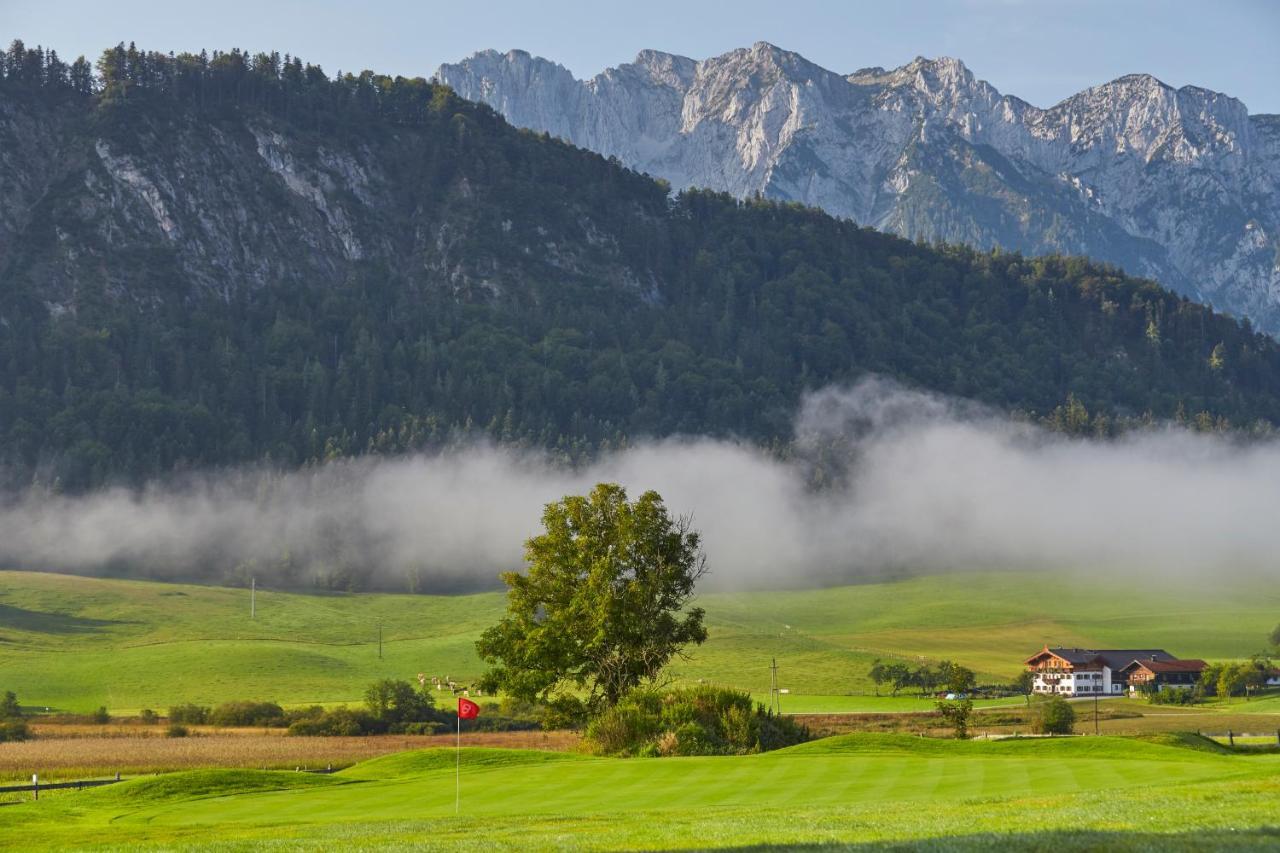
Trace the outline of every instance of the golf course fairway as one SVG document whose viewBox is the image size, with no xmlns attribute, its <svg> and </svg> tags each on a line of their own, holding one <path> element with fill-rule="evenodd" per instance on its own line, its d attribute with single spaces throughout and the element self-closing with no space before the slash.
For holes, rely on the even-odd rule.
<svg viewBox="0 0 1280 853">
<path fill-rule="evenodd" d="M 849 735 L 754 756 L 622 759 L 534 751 L 463 749 L 460 808 L 455 816 L 455 753 L 448 748 L 404 753 L 364 762 L 331 776 L 261 771 L 198 771 L 142 778 L 91 791 L 58 793 L 41 801 L 0 808 L 0 844 L 30 850 L 74 847 L 219 849 L 395 847 L 552 848 L 570 845 L 605 849 L 877 844 L 909 841 L 943 845 L 945 849 L 995 848 L 1016 838 L 1062 849 L 1139 849 L 1158 840 L 1158 849 L 1201 849 L 1249 840 L 1249 845 L 1280 845 L 1280 756 L 1230 753 L 1195 737 L 1030 739 L 982 742 L 932 740 L 895 735 Z"/>
</svg>

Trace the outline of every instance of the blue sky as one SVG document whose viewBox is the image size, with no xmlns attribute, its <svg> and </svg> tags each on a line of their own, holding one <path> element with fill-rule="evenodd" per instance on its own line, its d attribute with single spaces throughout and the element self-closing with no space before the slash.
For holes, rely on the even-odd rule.
<svg viewBox="0 0 1280 853">
<path fill-rule="evenodd" d="M 823 66 L 842 73 L 873 65 L 897 66 L 917 56 L 957 56 L 1002 91 L 1045 107 L 1083 88 L 1132 72 L 1148 72 L 1173 85 L 1196 84 L 1238 96 L 1254 112 L 1280 112 L 1280 3 L 1269 0 L 1214 0 L 1210 2 L 1135 0 L 927 0 L 871 3 L 824 0 L 701 2 L 697 0 L 577 3 L 566 0 L 489 0 L 466 2 L 384 0 L 374 3 L 285 0 L 206 0 L 198 3 L 127 0 L 0 0 L 0 37 L 53 46 L 66 56 L 95 55 L 111 43 L 132 40 L 149 49 L 190 50 L 237 47 L 293 52 L 332 71 L 367 69 L 427 77 L 441 62 L 455 61 L 483 48 L 520 48 L 559 61 L 581 77 L 629 60 L 643 47 L 703 58 L 763 39 L 799 52 Z"/>
</svg>

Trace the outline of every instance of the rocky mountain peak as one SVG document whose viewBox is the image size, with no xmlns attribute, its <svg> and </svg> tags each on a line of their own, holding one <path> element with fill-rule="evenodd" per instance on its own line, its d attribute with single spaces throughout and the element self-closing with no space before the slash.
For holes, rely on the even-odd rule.
<svg viewBox="0 0 1280 853">
<path fill-rule="evenodd" d="M 684 187 L 694 186 L 794 200 L 907 236 L 1018 250 L 1091 254 L 1280 333 L 1280 124 L 1268 123 L 1231 96 L 1198 87 L 1172 88 L 1150 74 L 1131 74 L 1083 91 L 1046 110 L 1001 93 L 954 57 L 918 58 L 896 69 L 865 68 L 848 75 L 835 74 L 795 53 L 764 41 L 701 61 L 643 50 L 634 62 L 579 82 L 561 66 L 514 52 L 504 64 L 490 51 L 441 69 L 439 77 L 467 98 L 487 102 L 516 124 L 550 132 Z"/>
<path fill-rule="evenodd" d="M 656 84 L 684 90 L 691 84 L 696 73 L 697 63 L 689 58 L 654 50 L 642 50 L 631 64 L 614 69 L 607 69 L 586 85 L 597 86 L 602 79 L 617 79 L 629 73 L 638 74 Z"/>
<path fill-rule="evenodd" d="M 1086 148 L 1098 148 L 1114 154 L 1135 156 L 1147 162 L 1157 159 L 1174 160 L 1188 165 L 1201 164 L 1208 158 L 1237 162 L 1225 167 L 1235 171 L 1242 167 L 1253 132 L 1247 109 L 1238 99 L 1203 88 L 1191 86 L 1175 89 L 1149 74 L 1131 74 L 1086 90 L 1065 100 L 1048 112 L 1070 125 L 1073 144 Z"/>
<path fill-rule="evenodd" d="M 954 89 L 973 85 L 975 79 L 973 74 L 961 60 L 949 57 L 940 57 L 932 59 L 918 56 L 911 62 L 895 71 L 890 79 L 900 84 L 914 85 L 922 89 L 933 90 L 944 87 Z"/>
<path fill-rule="evenodd" d="M 734 50 L 720 56 L 698 62 L 699 74 L 704 77 L 732 75 L 738 77 L 745 86 L 768 84 L 782 81 L 801 84 L 817 79 L 837 76 L 809 61 L 799 54 L 781 48 L 768 42 L 760 41 L 751 47 Z"/>
</svg>

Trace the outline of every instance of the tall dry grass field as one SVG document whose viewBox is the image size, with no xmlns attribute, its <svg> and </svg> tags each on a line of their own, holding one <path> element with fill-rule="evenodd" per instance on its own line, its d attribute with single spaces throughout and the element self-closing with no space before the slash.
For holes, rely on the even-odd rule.
<svg viewBox="0 0 1280 853">
<path fill-rule="evenodd" d="M 127 729 L 102 734 L 103 727 L 69 727 L 68 736 L 50 735 L 47 729 L 35 740 L 0 744 L 0 781 L 22 782 L 36 773 L 49 782 L 109 776 L 119 771 L 124 776 L 203 768 L 318 769 L 330 765 L 337 768 L 385 754 L 416 749 L 452 747 L 453 735 L 346 737 L 290 737 L 264 731 L 203 733 L 184 738 L 162 738 L 162 730 L 145 733 Z M 572 732 L 463 733 L 462 745 L 563 751 L 576 748 L 580 738 Z M 77 730 L 97 729 L 98 733 Z"/>
</svg>

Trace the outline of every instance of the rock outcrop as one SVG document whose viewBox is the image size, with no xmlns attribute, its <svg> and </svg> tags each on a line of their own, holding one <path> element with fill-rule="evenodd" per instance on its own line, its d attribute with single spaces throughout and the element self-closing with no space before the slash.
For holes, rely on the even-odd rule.
<svg viewBox="0 0 1280 853">
<path fill-rule="evenodd" d="M 1240 100 L 1197 87 L 1172 88 L 1147 75 L 1125 76 L 1042 109 L 997 91 L 954 58 L 918 59 L 893 71 L 873 67 L 842 76 L 765 42 L 702 61 L 646 50 L 633 61 L 581 82 L 563 67 L 520 51 L 483 53 L 439 69 L 436 76 L 466 98 L 487 103 L 517 125 L 551 133 L 671 182 L 676 189 L 694 186 L 796 201 L 909 237 L 1015 249 L 1029 253 L 1064 252 L 1110 261 L 1275 333 L 1280 332 L 1280 116 L 1250 115 Z"/>
</svg>

